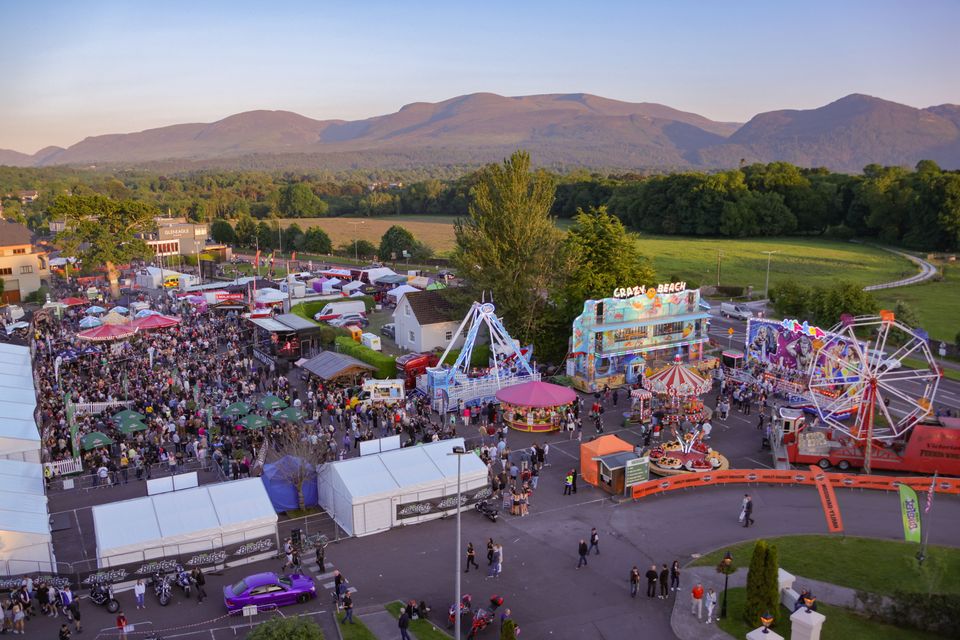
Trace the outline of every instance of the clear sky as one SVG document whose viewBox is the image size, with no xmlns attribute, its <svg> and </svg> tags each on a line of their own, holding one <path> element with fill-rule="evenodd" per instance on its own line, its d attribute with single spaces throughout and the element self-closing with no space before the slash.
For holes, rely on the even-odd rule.
<svg viewBox="0 0 960 640">
<path fill-rule="evenodd" d="M 508 95 L 585 92 L 622 100 L 658 102 L 719 120 L 744 121 L 758 112 L 783 108 L 813 108 L 856 91 L 920 107 L 960 101 L 960 0 L 814 0 L 782 2 L 776 0 L 546 1 L 427 2 L 354 0 L 289 2 L 90 0 L 86 2 L 0 0 L 0 23 L 5 25 L 0 54 L 0 147 L 31 153 L 46 145 L 68 146 L 90 135 L 127 132 L 182 122 L 210 121 L 251 109 L 287 109 L 310 117 L 354 119 L 392 112 L 408 102 L 441 100 L 482 90 Z"/>
</svg>

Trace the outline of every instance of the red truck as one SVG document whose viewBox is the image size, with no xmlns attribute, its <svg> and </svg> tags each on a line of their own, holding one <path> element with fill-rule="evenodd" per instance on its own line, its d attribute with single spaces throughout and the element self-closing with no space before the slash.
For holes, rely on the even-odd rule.
<svg viewBox="0 0 960 640">
<path fill-rule="evenodd" d="M 410 390 L 416 388 L 416 382 L 418 376 L 425 374 L 427 368 L 436 366 L 440 358 L 434 353 L 409 353 L 396 358 L 397 376 L 405 381 L 405 389 Z"/>
<path fill-rule="evenodd" d="M 870 459 L 871 470 L 889 470 L 897 472 L 960 476 L 960 419 L 941 418 L 937 423 L 922 422 L 917 424 L 900 438 L 890 441 L 873 441 Z M 776 417 L 778 428 L 782 428 L 782 440 L 789 462 L 798 465 L 816 464 L 825 469 L 835 467 L 843 471 L 864 466 L 865 443 L 840 432 L 829 430 L 816 430 L 808 428 L 799 410 L 781 409 L 780 416 Z"/>
</svg>

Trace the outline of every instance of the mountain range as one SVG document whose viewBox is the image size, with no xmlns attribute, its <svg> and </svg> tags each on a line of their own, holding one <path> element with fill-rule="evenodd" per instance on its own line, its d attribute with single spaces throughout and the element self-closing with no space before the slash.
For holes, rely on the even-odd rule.
<svg viewBox="0 0 960 640">
<path fill-rule="evenodd" d="M 920 109 L 856 93 L 816 109 L 762 112 L 745 123 L 718 122 L 656 103 L 629 103 L 587 94 L 556 94 L 509 97 L 479 92 L 435 103 L 410 103 L 395 113 L 354 121 L 313 119 L 287 111 L 254 111 L 236 114 L 215 122 L 179 124 L 134 133 L 91 136 L 67 148 L 48 147 L 32 155 L 0 149 L 0 164 L 17 166 L 100 165 L 139 167 L 175 162 L 180 167 L 282 166 L 291 168 L 378 167 L 496 162 L 518 148 L 529 150 L 538 164 L 630 169 L 726 168 L 753 162 L 787 161 L 802 166 L 820 166 L 839 171 L 858 172 L 869 163 L 912 166 L 922 159 L 930 159 L 949 169 L 960 169 L 960 105 L 947 104 Z"/>
</svg>

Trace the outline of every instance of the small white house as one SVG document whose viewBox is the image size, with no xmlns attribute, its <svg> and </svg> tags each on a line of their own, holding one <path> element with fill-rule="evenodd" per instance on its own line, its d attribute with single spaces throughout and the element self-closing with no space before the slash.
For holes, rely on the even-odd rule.
<svg viewBox="0 0 960 640">
<path fill-rule="evenodd" d="M 397 345 L 402 349 L 417 352 L 422 352 L 446 348 L 449 343 L 455 339 L 454 349 L 463 345 L 464 334 L 455 335 L 462 320 L 441 290 L 411 292 L 401 297 L 393 314 Z"/>
</svg>

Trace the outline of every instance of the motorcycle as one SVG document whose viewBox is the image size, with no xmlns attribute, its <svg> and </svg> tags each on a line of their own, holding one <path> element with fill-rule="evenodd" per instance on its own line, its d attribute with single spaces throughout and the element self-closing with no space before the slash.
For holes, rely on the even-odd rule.
<svg viewBox="0 0 960 640">
<path fill-rule="evenodd" d="M 468 640 L 474 639 L 478 633 L 490 625 L 494 618 L 493 612 L 480 608 L 474 613 L 470 631 L 467 636 Z"/>
<path fill-rule="evenodd" d="M 172 598 L 172 589 L 169 576 L 164 576 L 157 572 L 154 576 L 153 580 L 154 592 L 158 599 L 161 606 L 167 606 Z"/>
<path fill-rule="evenodd" d="M 191 588 L 193 581 L 191 575 L 181 565 L 177 565 L 176 570 L 176 584 L 183 589 L 185 597 L 189 599 L 191 595 Z"/>
<path fill-rule="evenodd" d="M 112 586 L 101 584 L 95 584 L 92 588 L 89 595 L 90 601 L 99 606 L 105 606 L 109 613 L 116 613 L 120 607 L 119 603 L 114 597 Z"/>
<path fill-rule="evenodd" d="M 481 500 L 474 504 L 476 511 L 489 519 L 493 522 L 497 521 L 499 514 L 497 508 L 495 507 L 486 500 Z"/>
<path fill-rule="evenodd" d="M 459 607 L 455 604 L 451 605 L 448 615 L 448 628 L 453 628 L 455 624 L 458 607 L 460 617 L 472 611 L 472 598 L 468 593 L 462 596 Z"/>
</svg>

